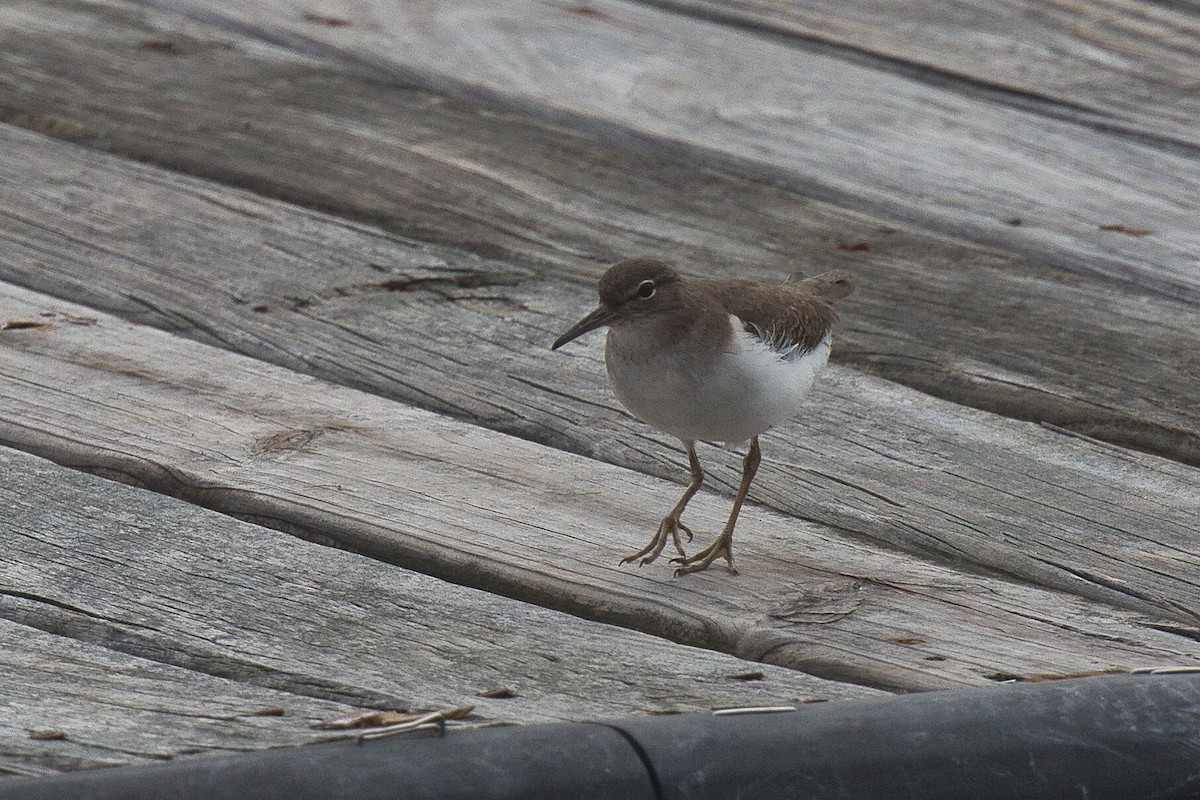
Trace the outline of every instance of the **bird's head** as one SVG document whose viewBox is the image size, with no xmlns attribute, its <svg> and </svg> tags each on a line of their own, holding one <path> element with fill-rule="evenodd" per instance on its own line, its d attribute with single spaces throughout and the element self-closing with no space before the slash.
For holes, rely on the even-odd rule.
<svg viewBox="0 0 1200 800">
<path fill-rule="evenodd" d="M 635 258 L 621 261 L 610 267 L 600 279 L 598 290 L 600 303 L 595 309 L 565 332 L 553 344 L 551 349 L 555 350 L 583 334 L 601 327 L 621 324 L 647 318 L 667 312 L 678 301 L 680 284 L 684 278 L 665 262 L 647 258 Z"/>
</svg>

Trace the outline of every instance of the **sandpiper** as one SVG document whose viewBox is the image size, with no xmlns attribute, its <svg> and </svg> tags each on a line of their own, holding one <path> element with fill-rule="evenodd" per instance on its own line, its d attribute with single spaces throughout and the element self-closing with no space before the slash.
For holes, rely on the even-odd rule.
<svg viewBox="0 0 1200 800">
<path fill-rule="evenodd" d="M 599 306 L 560 336 L 551 347 L 555 350 L 586 332 L 608 325 L 606 363 L 609 380 L 619 401 L 639 419 L 681 440 L 688 455 L 692 481 L 645 547 L 621 560 L 621 565 L 639 559 L 642 566 L 656 560 L 670 539 L 678 551 L 676 575 L 704 570 L 720 557 L 736 575 L 732 550 L 732 532 L 760 461 L 758 435 L 795 415 L 829 357 L 831 328 L 837 317 L 830 304 L 854 291 L 848 275 L 834 270 L 796 283 L 767 284 L 738 279 L 704 280 L 686 278 L 662 260 L 635 258 L 616 263 L 599 279 Z M 703 484 L 704 474 L 694 446 L 698 440 L 738 445 L 749 440 L 740 485 L 725 527 L 713 543 L 689 558 L 680 539 L 680 530 L 692 541 L 692 531 L 679 520 L 689 502 Z"/>
</svg>

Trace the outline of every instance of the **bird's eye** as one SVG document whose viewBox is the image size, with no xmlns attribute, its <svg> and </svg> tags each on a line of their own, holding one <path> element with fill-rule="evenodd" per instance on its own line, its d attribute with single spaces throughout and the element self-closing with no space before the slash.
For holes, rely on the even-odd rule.
<svg viewBox="0 0 1200 800">
<path fill-rule="evenodd" d="M 636 292 L 637 297 L 644 300 L 649 299 L 655 295 L 656 287 L 652 280 L 644 280 L 639 285 Z"/>
</svg>

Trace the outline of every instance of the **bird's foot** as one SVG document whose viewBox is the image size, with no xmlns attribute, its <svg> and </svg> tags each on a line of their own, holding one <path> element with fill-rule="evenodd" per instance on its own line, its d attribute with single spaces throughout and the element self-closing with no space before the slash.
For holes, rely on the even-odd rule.
<svg viewBox="0 0 1200 800">
<path fill-rule="evenodd" d="M 676 577 L 704 570 L 708 568 L 715 559 L 723 557 L 726 561 L 728 570 L 736 576 L 738 572 L 734 565 L 731 546 L 732 536 L 728 533 L 723 533 L 710 546 L 690 557 L 684 556 L 672 559 L 671 563 L 682 564 L 675 572 Z"/>
<path fill-rule="evenodd" d="M 644 566 L 657 559 L 670 539 L 682 557 L 686 558 L 680 535 L 680 531 L 686 534 L 689 543 L 693 538 L 693 532 L 679 520 L 679 515 L 674 513 L 669 515 L 662 520 L 656 533 L 645 547 L 621 560 L 621 565 L 640 559 L 639 566 Z"/>
</svg>

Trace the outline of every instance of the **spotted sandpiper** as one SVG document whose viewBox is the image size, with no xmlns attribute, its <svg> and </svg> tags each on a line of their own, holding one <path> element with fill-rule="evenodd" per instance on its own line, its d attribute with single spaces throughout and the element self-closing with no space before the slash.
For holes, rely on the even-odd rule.
<svg viewBox="0 0 1200 800">
<path fill-rule="evenodd" d="M 639 419 L 681 440 L 688 455 L 692 481 L 646 546 L 620 561 L 649 564 L 661 554 L 669 538 L 679 553 L 677 575 L 704 570 L 721 556 L 735 575 L 731 535 L 760 461 L 758 436 L 796 413 L 829 358 L 831 328 L 837 317 L 830 304 L 853 292 L 853 283 L 846 274 L 834 270 L 796 283 L 767 284 L 738 279 L 704 280 L 687 278 L 662 261 L 639 257 L 616 263 L 599 279 L 599 306 L 560 336 L 552 345 L 555 350 L 585 333 L 607 325 L 606 363 L 609 380 L 619 401 Z M 704 474 L 694 446 L 698 440 L 737 445 L 749 440 L 740 485 L 725 527 L 713 543 L 689 558 L 680 539 L 680 530 L 692 541 L 692 531 L 679 520 L 688 503 L 703 484 Z"/>
</svg>

